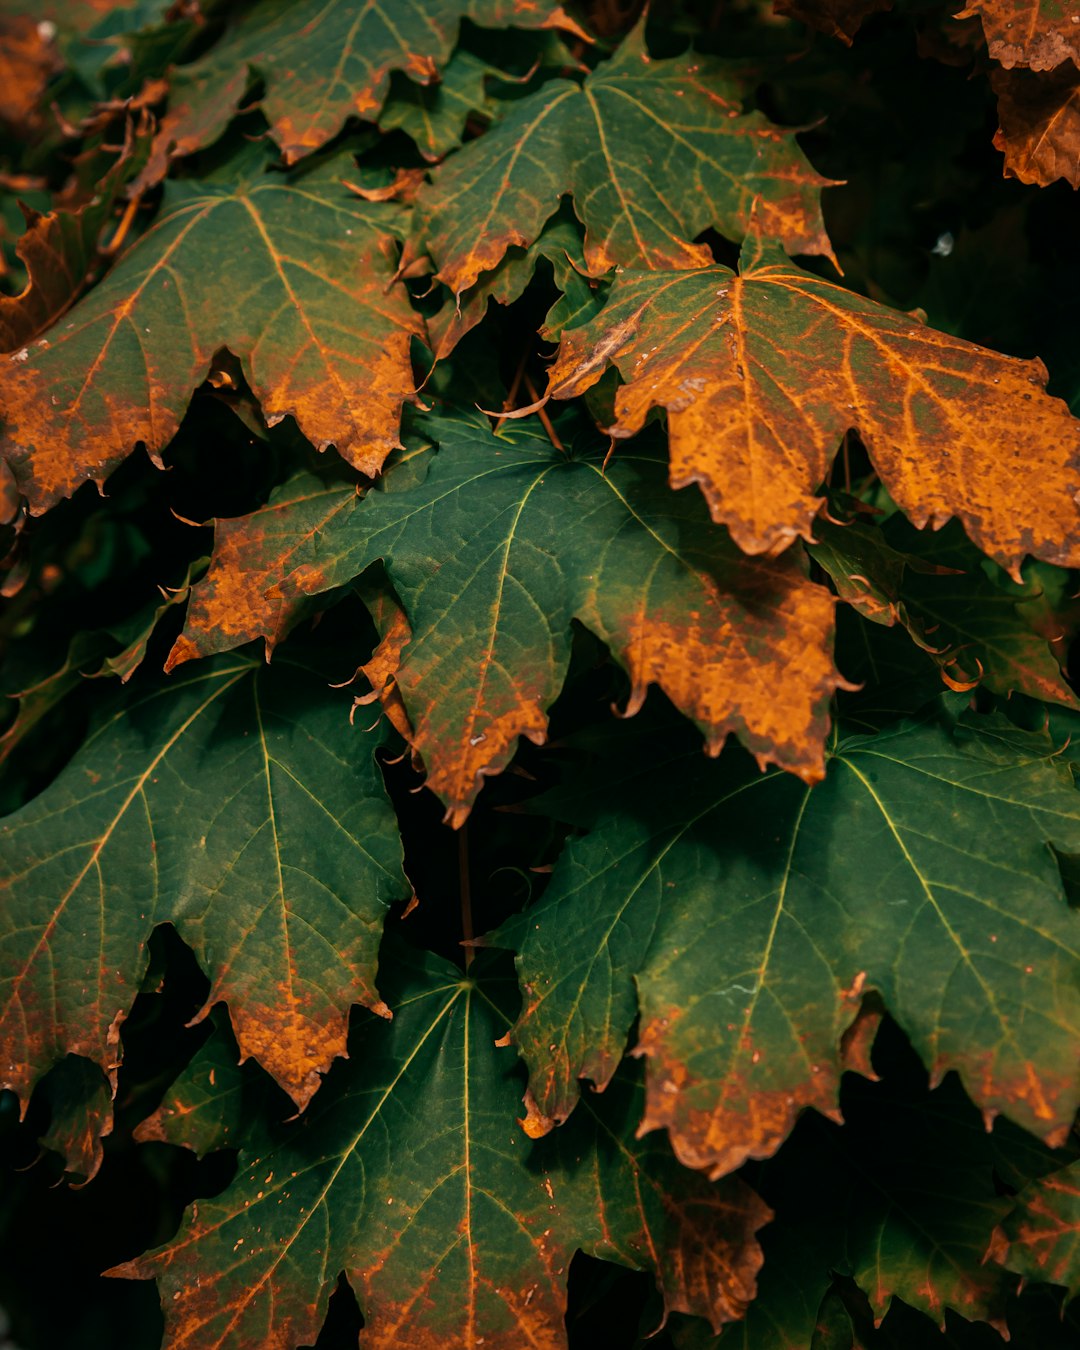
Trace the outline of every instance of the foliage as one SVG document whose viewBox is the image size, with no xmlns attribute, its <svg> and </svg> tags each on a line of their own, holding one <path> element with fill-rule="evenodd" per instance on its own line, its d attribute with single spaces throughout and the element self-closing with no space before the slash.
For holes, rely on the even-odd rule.
<svg viewBox="0 0 1080 1350">
<path fill-rule="evenodd" d="M 1080 723 L 1075 646 L 1080 617 L 1080 360 L 1075 337 L 1080 41 L 1072 13 L 1050 0 L 946 6 L 933 0 L 599 0 L 562 6 L 548 0 L 0 0 L 0 687 L 7 704 L 0 726 L 0 1331 L 26 1350 L 410 1346 L 826 1350 L 1074 1346 L 1080 1285 Z"/>
</svg>

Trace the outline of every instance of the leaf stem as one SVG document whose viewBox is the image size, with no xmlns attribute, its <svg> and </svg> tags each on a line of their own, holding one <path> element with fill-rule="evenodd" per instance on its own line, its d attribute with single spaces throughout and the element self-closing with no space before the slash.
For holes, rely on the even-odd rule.
<svg viewBox="0 0 1080 1350">
<path fill-rule="evenodd" d="M 464 823 L 458 832 L 458 867 L 465 970 L 468 971 L 472 963 L 474 952 L 471 944 L 474 936 L 473 926 L 468 845 L 468 825 Z"/>
</svg>

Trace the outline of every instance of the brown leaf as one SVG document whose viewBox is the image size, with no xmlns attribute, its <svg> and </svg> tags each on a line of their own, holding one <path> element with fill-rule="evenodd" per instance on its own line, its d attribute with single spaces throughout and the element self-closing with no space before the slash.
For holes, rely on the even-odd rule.
<svg viewBox="0 0 1080 1350">
<path fill-rule="evenodd" d="M 999 128 L 994 139 L 994 146 L 1005 154 L 1005 174 L 1029 184 L 1048 185 L 1058 179 L 1066 179 L 1074 189 L 1080 187 L 1080 71 L 1071 63 L 1064 63 L 1051 73 L 1036 74 L 1026 70 L 995 70 L 991 72 L 991 83 L 998 97 Z"/>
<path fill-rule="evenodd" d="M 981 19 L 991 57 L 1007 69 L 1023 65 L 1035 71 L 1048 71 L 1069 60 L 1080 67 L 1080 25 L 1076 21 L 1076 8 L 1057 0 L 974 0 L 955 17 L 962 20 L 977 16 Z"/>
<path fill-rule="evenodd" d="M 57 53 L 48 26 L 29 14 L 0 14 L 0 121 L 17 133 L 29 134 L 41 124 L 40 107 L 48 81 L 58 67 Z"/>
</svg>

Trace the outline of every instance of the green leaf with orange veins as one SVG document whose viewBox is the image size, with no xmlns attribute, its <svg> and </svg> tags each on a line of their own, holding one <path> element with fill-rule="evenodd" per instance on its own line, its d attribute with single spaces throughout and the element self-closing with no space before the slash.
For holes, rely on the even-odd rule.
<svg viewBox="0 0 1080 1350">
<path fill-rule="evenodd" d="M 977 17 L 981 20 L 991 57 L 1007 70 L 1021 65 L 1035 71 L 1050 71 L 1068 60 L 1080 67 L 1080 30 L 1074 22 L 1075 8 L 1064 0 L 971 0 L 971 4 L 955 17 L 961 19 Z"/>
<path fill-rule="evenodd" d="M 842 682 L 831 657 L 833 600 L 788 561 L 749 561 L 709 521 L 698 500 L 673 496 L 665 489 L 663 456 L 627 455 L 605 473 L 600 455 L 570 456 L 554 448 L 538 424 L 508 423 L 495 435 L 481 417 L 445 414 L 428 423 L 441 448 L 422 484 L 405 491 L 371 492 L 347 517 L 339 517 L 295 550 L 296 570 L 279 588 L 283 596 L 314 594 L 347 582 L 382 557 L 413 634 L 402 653 L 396 681 L 414 729 L 413 745 L 428 767 L 428 785 L 442 797 L 453 825 L 463 822 L 486 776 L 505 768 L 521 735 L 541 743 L 547 735 L 547 709 L 560 690 L 570 658 L 571 619 L 576 617 L 608 643 L 632 676 L 631 711 L 655 682 L 700 728 L 713 755 L 733 732 L 763 761 L 778 762 L 811 780 L 821 775 L 830 694 Z"/>
<path fill-rule="evenodd" d="M 208 573 L 192 590 L 183 632 L 178 636 L 166 662 L 166 672 L 189 660 L 229 650 L 263 638 L 268 658 L 311 604 L 302 598 L 289 600 L 266 594 L 293 570 L 295 551 L 341 515 L 347 518 L 360 501 L 355 483 L 330 481 L 304 471 L 275 489 L 266 505 L 245 516 L 214 520 L 214 546 Z"/>
<path fill-rule="evenodd" d="M 925 327 L 914 319 L 798 269 L 778 249 L 755 238 L 744 247 L 739 276 L 720 266 L 677 272 L 627 272 L 615 276 L 606 306 L 593 322 L 567 332 L 549 378 L 548 397 L 567 398 L 585 392 L 613 363 L 624 378 L 610 432 L 616 439 L 636 435 L 655 406 L 668 410 L 672 486 L 700 485 L 715 519 L 727 525 L 739 546 L 752 553 L 776 551 L 800 536 L 811 541 L 821 486 L 845 432 L 856 429 L 891 496 L 916 526 L 940 526 L 955 515 L 973 541 L 1015 577 L 1026 553 L 1065 567 L 1080 564 L 1080 426 L 1063 402 L 1044 393 L 1048 373 L 1041 361 L 1010 358 Z"/>
<path fill-rule="evenodd" d="M 588 271 L 598 275 L 613 267 L 696 268 L 713 261 L 709 247 L 692 241 L 709 226 L 736 240 L 746 234 L 754 202 L 762 228 L 794 252 L 832 255 L 821 215 L 820 190 L 830 182 L 813 171 L 790 132 L 781 130 L 758 112 L 743 112 L 743 88 L 722 62 L 698 54 L 657 61 L 648 56 L 640 23 L 611 59 L 601 64 L 582 84 L 556 79 L 514 104 L 486 134 L 446 160 L 420 195 L 409 251 L 412 256 L 431 255 L 439 277 L 456 295 L 468 290 L 484 272 L 495 268 L 511 245 L 530 247 L 567 193 L 586 229 L 585 256 Z"/>
<path fill-rule="evenodd" d="M 554 284 L 560 295 L 547 314 L 541 336 L 554 341 L 563 329 L 583 323 L 594 317 L 601 305 L 596 286 L 586 276 L 580 229 L 566 207 L 544 228 L 537 240 L 526 250 L 513 245 L 493 270 L 484 273 L 468 291 L 447 303 L 427 324 L 437 360 L 447 357 L 459 341 L 484 318 L 490 302 L 508 306 L 523 294 L 542 260 L 549 267 Z"/>
<path fill-rule="evenodd" d="M 420 83 L 401 74 L 392 78 L 389 95 L 378 119 L 381 131 L 400 130 L 410 136 L 425 159 L 435 162 L 460 145 L 469 115 L 480 112 L 490 116 L 494 106 L 486 91 L 486 78 L 500 74 L 497 69 L 465 49 L 457 49 L 435 80 Z"/>
<path fill-rule="evenodd" d="M 606 793 L 597 788 L 592 815 L 608 810 L 591 834 L 568 845 L 543 899 L 500 939 L 516 948 L 525 1007 L 511 1037 L 529 1064 L 529 1124 L 536 1134 L 563 1120 L 577 1104 L 582 1076 L 602 1087 L 618 1062 L 635 1015 L 641 1015 L 637 1053 L 648 1059 L 645 1128 L 666 1127 L 682 1161 L 720 1174 L 776 1151 L 805 1105 L 835 1117 L 844 1032 L 864 991 L 875 990 L 909 1036 L 936 1081 L 953 1068 L 986 1116 L 1003 1112 L 1043 1138 L 1062 1139 L 1080 1100 L 1072 1050 L 1080 1021 L 1080 917 L 1069 907 L 1052 845 L 1068 854 L 1080 840 L 1080 795 L 1049 734 L 1020 732 L 1000 718 L 985 717 L 951 730 L 928 721 L 837 740 L 824 784 L 810 790 L 786 774 L 757 775 L 733 756 L 711 768 L 686 755 L 648 764 Z"/>
<path fill-rule="evenodd" d="M 1064 1286 L 1072 1299 L 1080 1290 L 1080 1162 L 1074 1162 L 1031 1183 L 1014 1196 L 1014 1205 L 995 1233 L 987 1256 L 1028 1281 Z"/>
<path fill-rule="evenodd" d="M 347 726 L 347 700 L 282 657 L 269 669 L 249 657 L 215 658 L 147 692 L 118 701 L 67 767 L 41 795 L 0 823 L 1 885 L 8 922 L 0 939 L 0 1049 L 3 1083 L 26 1097 L 37 1078 L 66 1053 L 81 1054 L 115 1074 L 118 1029 L 140 985 L 149 937 L 157 923 L 172 922 L 212 978 L 208 1004 L 227 1000 L 243 1058 L 255 1056 L 300 1107 L 306 1104 L 331 1060 L 344 1052 L 348 1009 L 353 1001 L 382 1009 L 375 985 L 377 945 L 387 907 L 408 895 L 394 818 L 372 757 L 376 739 Z"/>
<path fill-rule="evenodd" d="M 267 172 L 265 150 L 256 150 L 240 166 L 238 180 L 168 183 L 161 215 L 107 276 L 39 342 L 0 369 L 0 404 L 5 424 L 0 446 L 36 514 L 90 479 L 100 483 L 141 441 L 157 463 L 218 348 L 229 347 L 271 422 L 292 414 L 304 435 L 321 449 L 332 444 L 354 468 L 373 476 L 398 444 L 401 405 L 414 394 L 408 347 L 423 330 L 403 287 L 387 289 L 396 267 L 393 237 L 403 220 L 398 207 L 357 202 L 337 180 L 354 163 L 349 155 L 329 160 L 310 173 L 286 176 Z"/>
<path fill-rule="evenodd" d="M 248 90 L 260 80 L 266 85 L 260 105 L 288 165 L 318 149 L 338 133 L 351 115 L 373 121 L 386 99 L 392 72 L 402 71 L 423 82 L 434 80 L 453 52 L 462 18 L 488 27 L 560 28 L 586 36 L 561 7 L 550 0 L 370 0 L 358 7 L 353 0 L 264 0 L 245 14 L 205 56 L 173 73 L 176 91 L 162 129 L 161 148 L 164 154 L 172 142 L 183 155 L 213 142 L 222 132 Z"/>
<path fill-rule="evenodd" d="M 172 1243 L 109 1273 L 159 1280 L 168 1347 L 283 1350 L 314 1341 L 339 1270 L 345 1270 L 365 1316 L 364 1341 L 375 1350 L 443 1345 L 492 1350 L 565 1347 L 566 1276 L 576 1249 L 654 1273 L 668 1308 L 709 1317 L 717 1327 L 740 1316 L 753 1295 L 760 1254 L 754 1235 L 770 1213 L 748 1186 L 735 1178 L 718 1187 L 678 1167 L 661 1140 L 634 1139 L 639 1094 L 632 1079 L 585 1112 L 567 1136 L 532 1145 L 513 1122 L 518 1096 L 513 1054 L 494 1045 L 508 1023 L 500 1007 L 515 990 L 480 956 L 467 976 L 438 958 L 393 948 L 385 954 L 393 1021 L 361 1017 L 349 1064 L 338 1067 L 306 1117 L 266 1150 L 242 1152 L 238 1177 L 222 1195 L 202 1201 Z"/>
<path fill-rule="evenodd" d="M 27 284 L 18 295 L 0 295 L 0 353 L 17 352 L 58 318 L 75 300 L 102 259 L 97 247 L 124 184 L 139 172 L 150 150 L 149 124 L 145 122 L 137 129 L 129 123 L 123 146 L 111 167 L 99 178 L 92 196 L 70 209 L 57 209 L 42 213 L 23 207 L 27 228 L 14 247 L 28 274 Z"/>
<path fill-rule="evenodd" d="M 839 525 L 820 520 L 815 523 L 816 542 L 808 551 L 837 584 L 838 594 L 872 621 L 889 625 L 898 621 L 937 663 L 948 686 L 965 690 L 981 683 L 1002 696 L 1018 691 L 1038 699 L 1078 707 L 1080 702 L 1066 680 L 1053 645 L 1064 655 L 1067 630 L 1056 622 L 1052 605 L 1044 608 L 1042 588 L 1036 583 L 1017 584 L 975 550 L 954 522 L 938 533 L 916 532 L 900 517 L 895 517 L 882 529 L 857 523 Z M 1048 634 L 1060 634 L 1054 645 Z"/>
</svg>

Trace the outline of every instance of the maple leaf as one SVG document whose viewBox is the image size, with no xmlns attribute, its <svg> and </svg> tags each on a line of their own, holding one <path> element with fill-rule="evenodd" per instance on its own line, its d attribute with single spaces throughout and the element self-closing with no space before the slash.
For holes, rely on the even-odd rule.
<svg viewBox="0 0 1080 1350">
<path fill-rule="evenodd" d="M 1028 1280 L 1064 1286 L 1072 1299 L 1080 1290 L 1080 1162 L 1074 1162 L 1025 1186 L 1014 1199 L 1014 1205 L 995 1234 L 988 1255 L 1000 1264 Z"/>
<path fill-rule="evenodd" d="M 1020 65 L 1035 71 L 1049 71 L 1069 60 L 1080 67 L 1080 31 L 1073 22 L 1073 9 L 1063 0 L 974 0 L 956 17 L 962 20 L 978 16 L 982 23 L 991 56 L 1007 70 Z"/>
<path fill-rule="evenodd" d="M 1045 632 L 1026 611 L 1042 597 L 1037 584 L 1018 587 L 974 549 L 954 523 L 932 537 L 914 530 L 898 515 L 880 529 L 854 522 L 840 526 L 823 519 L 815 523 L 817 542 L 808 550 L 836 583 L 839 595 L 873 622 L 902 625 L 938 665 L 947 684 L 964 690 L 979 683 L 1004 696 L 1016 690 L 1044 700 L 1080 707 Z"/>
<path fill-rule="evenodd" d="M 898 1090 L 898 1084 L 845 1082 L 843 1128 L 809 1114 L 784 1149 L 759 1170 L 755 1181 L 776 1206 L 777 1219 L 763 1234 L 764 1263 L 757 1298 L 744 1321 L 730 1330 L 731 1344 L 741 1350 L 805 1350 L 810 1343 L 833 1271 L 850 1277 L 865 1295 L 875 1322 L 880 1321 L 896 1297 L 942 1324 L 946 1308 L 970 1317 L 989 1317 L 1000 1324 L 1006 1281 L 982 1260 L 989 1235 L 1009 1205 L 994 1186 L 994 1142 L 953 1078 L 934 1089 Z"/>
<path fill-rule="evenodd" d="M 350 0 L 265 0 L 252 9 L 201 59 L 173 73 L 169 112 L 162 124 L 157 165 L 163 174 L 169 158 L 212 143 L 223 131 L 257 76 L 266 83 L 261 105 L 287 165 L 321 147 L 340 131 L 348 116 L 371 118 L 382 108 L 393 71 L 404 71 L 423 81 L 434 80 L 450 58 L 462 18 L 490 27 L 561 28 L 586 36 L 560 6 L 548 0 L 370 0 L 359 8 Z"/>
<path fill-rule="evenodd" d="M 539 424 L 506 426 L 495 436 L 481 418 L 446 415 L 428 423 L 442 447 L 421 484 L 404 491 L 375 492 L 319 530 L 297 536 L 292 573 L 269 597 L 315 594 L 346 582 L 382 558 L 413 630 L 395 678 L 414 730 L 413 744 L 428 768 L 428 786 L 442 797 L 452 824 L 462 823 L 486 776 L 505 768 L 521 735 L 542 743 L 547 733 L 547 708 L 560 690 L 570 657 L 570 621 L 575 616 L 608 644 L 632 676 L 631 712 L 654 682 L 701 728 L 714 755 L 732 731 L 763 761 L 778 762 L 811 780 L 821 775 L 829 696 L 842 681 L 831 660 L 832 599 L 791 561 L 747 560 L 709 520 L 694 498 L 674 498 L 663 485 L 663 457 L 641 450 L 603 472 L 600 456 L 569 457 L 552 446 Z"/>
<path fill-rule="evenodd" d="M 149 936 L 157 924 L 171 921 L 204 962 L 213 984 L 207 1004 L 227 999 L 242 1054 L 257 1057 L 302 1108 L 333 1057 L 344 1052 L 347 1009 L 355 1001 L 382 1008 L 375 986 L 376 950 L 387 904 L 409 894 L 400 869 L 400 846 L 369 738 L 354 730 L 347 746 L 344 708 L 309 675 L 281 660 L 270 671 L 245 658 L 220 658 L 129 703 L 121 702 L 49 788 L 0 824 L 5 908 L 11 918 L 0 946 L 0 1030 L 5 1082 L 26 1098 L 35 1079 L 65 1053 L 79 1054 L 115 1072 L 117 1030 L 139 985 Z"/>
<path fill-rule="evenodd" d="M 530 1068 L 528 1128 L 539 1134 L 565 1118 L 577 1103 L 580 1077 L 603 1087 L 621 1056 L 635 1013 L 641 1017 L 637 1054 L 648 1057 L 647 1106 L 642 1129 L 666 1127 L 681 1160 L 719 1175 L 779 1147 L 804 1105 L 836 1117 L 842 1031 L 855 1014 L 852 998 L 873 988 L 912 1040 L 935 1080 L 955 1068 L 987 1117 L 1002 1111 L 1043 1137 L 1063 1138 L 1079 1099 L 1070 1050 L 1080 1017 L 1080 920 L 1068 906 L 1050 842 L 1068 854 L 1080 843 L 1080 797 L 1048 734 L 1019 732 L 1001 718 L 985 716 L 949 730 L 928 720 L 840 739 L 830 754 L 827 782 L 812 792 L 785 774 L 755 775 L 723 762 L 715 769 L 682 756 L 657 761 L 619 785 L 623 813 L 607 815 L 590 835 L 570 842 L 541 901 L 500 939 L 517 950 L 525 1007 L 512 1035 Z"/>
<path fill-rule="evenodd" d="M 1080 71 L 1070 62 L 1047 74 L 1035 74 L 1027 70 L 991 71 L 991 83 L 998 98 L 999 129 L 993 143 L 1005 156 L 1005 173 L 1025 183 L 1046 185 L 1063 178 L 1074 188 L 1080 187 Z"/>
<path fill-rule="evenodd" d="M 286 1349 L 315 1338 L 328 1294 L 342 1268 L 353 1285 L 365 1317 L 364 1340 L 373 1347 L 448 1344 L 470 1347 L 564 1346 L 565 1276 L 576 1248 L 655 1273 L 668 1310 L 706 1315 L 716 1327 L 741 1315 L 752 1294 L 761 1256 L 753 1237 L 769 1212 L 743 1182 L 733 1179 L 718 1188 L 678 1167 L 665 1149 L 632 1139 L 636 1093 L 632 1082 L 584 1113 L 574 1136 L 531 1146 L 513 1122 L 517 1093 L 511 1056 L 493 1044 L 508 1022 L 500 1011 L 508 983 L 484 974 L 481 959 L 468 977 L 439 959 L 401 951 L 394 956 L 393 1022 L 364 1019 L 351 1066 L 328 1083 L 310 1114 L 272 1149 L 243 1157 L 237 1179 L 221 1196 L 204 1201 L 167 1248 L 109 1272 L 126 1277 L 158 1277 L 167 1324 L 165 1346 Z"/>
<path fill-rule="evenodd" d="M 779 250 L 754 238 L 745 246 L 738 276 L 722 266 L 676 272 L 626 272 L 615 276 L 607 303 L 595 320 L 565 333 L 557 360 L 549 373 L 548 397 L 568 398 L 588 390 L 612 362 L 627 381 L 618 392 L 610 434 L 621 439 L 638 433 L 654 406 L 668 411 L 672 486 L 700 485 L 715 519 L 727 525 L 739 546 L 753 554 L 781 549 L 798 536 L 811 540 L 820 487 L 845 431 L 856 428 L 891 496 L 918 528 L 957 517 L 972 540 L 1020 581 L 1019 564 L 1028 552 L 1065 567 L 1080 562 L 1080 426 L 1062 401 L 1044 394 L 1048 374 L 1041 361 L 1009 358 L 923 326 L 917 320 L 797 269 Z"/>
<path fill-rule="evenodd" d="M 100 259 L 98 248 L 100 237 L 125 183 L 139 171 L 149 151 L 150 139 L 149 122 L 144 118 L 137 128 L 129 122 L 124 143 L 111 168 L 98 179 L 92 196 L 70 209 L 54 209 L 44 214 L 23 206 L 26 230 L 16 243 L 16 252 L 26 269 L 29 280 L 18 295 L 0 295 L 0 353 L 17 352 L 52 323 L 72 304 L 91 276 Z"/>
<path fill-rule="evenodd" d="M 389 94 L 378 118 L 380 129 L 386 131 L 400 129 L 410 136 L 425 159 L 435 162 L 460 145 L 468 118 L 475 113 L 492 114 L 495 105 L 486 92 L 487 77 L 501 74 L 492 65 L 464 49 L 457 49 L 439 73 L 437 81 L 422 83 L 400 76 L 391 81 Z"/>
<path fill-rule="evenodd" d="M 597 275 L 613 267 L 699 267 L 713 260 L 709 248 L 692 240 L 710 225 L 735 240 L 743 237 L 755 202 L 762 228 L 793 251 L 832 256 L 820 211 L 820 189 L 830 183 L 811 168 L 790 132 L 782 131 L 758 112 L 742 112 L 742 88 L 720 61 L 697 55 L 654 61 L 646 51 L 642 24 L 581 84 L 556 79 L 512 105 L 486 134 L 444 161 L 420 196 L 408 257 L 431 253 L 439 277 L 457 295 L 498 264 L 510 246 L 530 247 L 567 193 L 586 228 L 585 258 L 588 271 Z"/>
<path fill-rule="evenodd" d="M 352 157 L 327 161 L 310 173 L 287 177 L 266 173 L 266 152 L 258 151 L 225 178 L 167 184 L 162 214 L 97 287 L 39 342 L 0 371 L 0 403 L 6 420 L 0 450 L 8 459 L 33 512 L 43 511 L 89 479 L 100 484 L 140 441 L 157 462 L 175 432 L 193 391 L 205 377 L 216 350 L 227 346 L 238 359 L 270 422 L 291 413 L 304 435 L 321 449 L 332 443 L 353 467 L 373 475 L 397 444 L 401 404 L 414 392 L 408 344 L 423 331 L 403 288 L 386 289 L 395 269 L 392 234 L 401 227 L 399 207 L 357 202 L 337 182 Z"/>
</svg>

